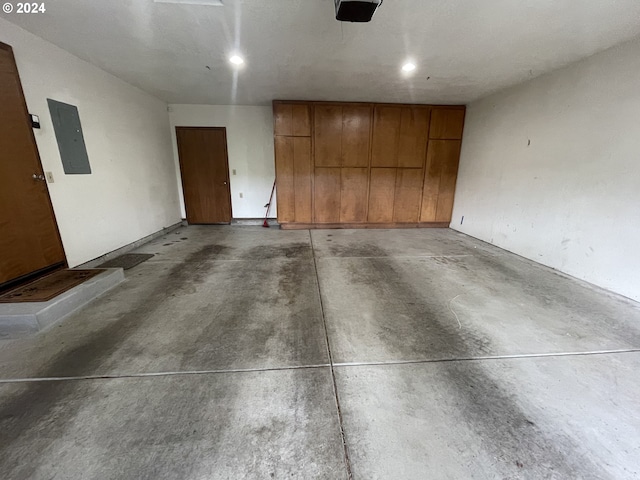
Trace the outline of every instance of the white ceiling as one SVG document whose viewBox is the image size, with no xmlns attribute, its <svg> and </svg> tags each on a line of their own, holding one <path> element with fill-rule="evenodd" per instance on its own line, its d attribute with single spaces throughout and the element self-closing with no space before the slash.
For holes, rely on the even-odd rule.
<svg viewBox="0 0 640 480">
<path fill-rule="evenodd" d="M 431 103 L 464 103 L 592 54 L 640 34 L 640 0 L 386 0 L 370 24 L 340 23 L 334 19 L 333 0 L 224 0 L 225 7 L 156 3 L 152 0 L 48 0 L 46 14 L 2 15 L 8 20 L 170 103 L 261 105 L 276 99 L 297 99 Z M 241 51 L 247 64 L 236 73 L 227 60 L 231 51 Z M 406 78 L 399 73 L 402 63 L 410 57 L 419 66 L 412 77 Z"/>
</svg>

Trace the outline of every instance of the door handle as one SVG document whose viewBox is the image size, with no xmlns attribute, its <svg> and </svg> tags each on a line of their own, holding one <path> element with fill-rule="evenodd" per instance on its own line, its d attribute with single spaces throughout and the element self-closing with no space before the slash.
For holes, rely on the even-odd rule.
<svg viewBox="0 0 640 480">
<path fill-rule="evenodd" d="M 32 177 L 35 180 L 45 181 L 45 176 L 43 175 L 33 174 Z"/>
<path fill-rule="evenodd" d="M 226 180 L 224 183 L 223 181 L 223 185 L 227 185 L 227 184 Z"/>
</svg>

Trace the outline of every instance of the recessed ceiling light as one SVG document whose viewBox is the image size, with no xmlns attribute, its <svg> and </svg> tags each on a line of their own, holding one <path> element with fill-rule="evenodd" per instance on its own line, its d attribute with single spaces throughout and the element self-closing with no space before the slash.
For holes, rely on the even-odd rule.
<svg viewBox="0 0 640 480">
<path fill-rule="evenodd" d="M 416 69 L 416 65 L 415 64 L 411 62 L 406 62 L 402 67 L 402 69 L 403 71 L 408 73 L 413 71 Z"/>
<path fill-rule="evenodd" d="M 229 58 L 229 60 L 230 62 L 235 65 L 241 65 L 244 63 L 244 59 L 238 55 L 234 55 Z"/>
</svg>

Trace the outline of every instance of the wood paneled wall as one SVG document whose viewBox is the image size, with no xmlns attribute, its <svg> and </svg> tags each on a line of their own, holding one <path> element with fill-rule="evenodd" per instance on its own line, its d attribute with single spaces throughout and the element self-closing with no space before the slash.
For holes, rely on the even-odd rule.
<svg viewBox="0 0 640 480">
<path fill-rule="evenodd" d="M 451 217 L 464 120 L 465 107 L 419 105 L 274 101 L 274 116 L 278 220 L 283 228 L 341 228 L 448 226 Z"/>
</svg>

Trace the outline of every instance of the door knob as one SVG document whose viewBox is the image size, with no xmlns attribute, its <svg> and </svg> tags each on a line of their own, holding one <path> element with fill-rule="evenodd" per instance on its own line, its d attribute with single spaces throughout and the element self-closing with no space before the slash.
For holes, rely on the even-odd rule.
<svg viewBox="0 0 640 480">
<path fill-rule="evenodd" d="M 38 180 L 45 181 L 45 176 L 43 175 L 33 174 L 32 177 L 34 180 Z"/>
<path fill-rule="evenodd" d="M 223 182 L 224 185 L 228 185 L 227 184 L 226 180 L 225 182 Z"/>
</svg>

